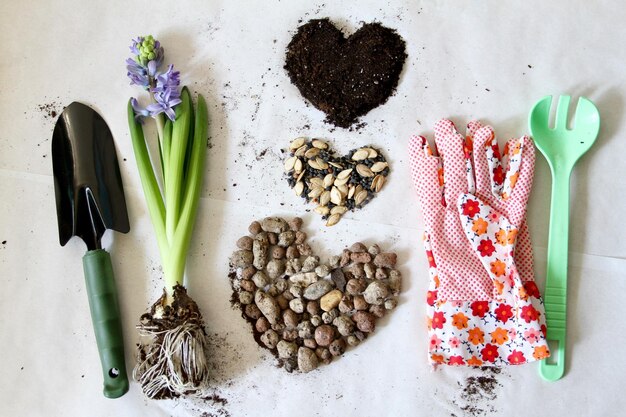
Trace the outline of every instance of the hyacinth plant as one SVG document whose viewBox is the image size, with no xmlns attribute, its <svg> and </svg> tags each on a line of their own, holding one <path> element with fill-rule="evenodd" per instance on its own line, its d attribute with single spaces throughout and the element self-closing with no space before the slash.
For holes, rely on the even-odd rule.
<svg viewBox="0 0 626 417">
<path fill-rule="evenodd" d="M 133 39 L 130 49 L 133 56 L 127 59 L 127 74 L 132 84 L 141 87 L 150 96 L 150 104 L 142 108 L 137 99 L 131 98 L 128 104 L 128 120 L 134 152 L 148 209 L 156 236 L 162 263 L 164 282 L 164 293 L 141 318 L 138 327 L 140 334 L 147 342 L 138 344 L 138 363 L 133 372 L 134 378 L 141 383 L 144 392 L 148 397 L 157 399 L 178 397 L 183 395 L 202 396 L 207 387 L 209 374 L 206 356 L 207 337 L 201 315 L 196 303 L 189 297 L 183 283 L 186 259 L 199 202 L 206 151 L 208 116 L 205 99 L 199 94 L 194 112 L 188 88 L 180 88 L 180 75 L 171 64 L 163 71 L 164 49 L 151 35 Z M 144 135 L 143 122 L 151 117 L 155 120 L 158 139 L 158 155 L 150 155 Z"/>
</svg>

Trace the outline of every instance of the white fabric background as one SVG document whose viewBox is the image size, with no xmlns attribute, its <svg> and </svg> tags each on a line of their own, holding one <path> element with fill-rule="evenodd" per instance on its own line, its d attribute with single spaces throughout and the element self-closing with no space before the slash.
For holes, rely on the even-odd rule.
<svg viewBox="0 0 626 417">
<path fill-rule="evenodd" d="M 626 7 L 619 2 L 559 1 L 471 2 L 449 1 L 315 2 L 298 1 L 133 1 L 27 0 L 1 3 L 0 17 L 0 243 L 0 277 L 4 296 L 0 304 L 0 350 L 4 374 L 0 381 L 0 414 L 19 416 L 331 416 L 437 416 L 490 415 L 622 416 L 626 403 L 621 389 L 626 383 L 623 318 L 626 313 L 626 247 L 624 238 L 626 126 L 624 122 Z M 427 267 L 420 240 L 423 224 L 409 178 L 405 144 L 412 133 L 431 134 L 434 122 L 446 116 L 461 126 L 473 117 L 492 124 L 502 140 L 527 133 L 527 115 L 534 102 L 546 95 L 563 93 L 588 96 L 599 108 L 603 124 L 597 143 L 576 167 L 572 180 L 569 289 L 569 340 L 566 378 L 553 384 L 541 381 L 535 365 L 503 369 L 493 396 L 479 394 L 470 402 L 461 394 L 467 377 L 481 372 L 454 368 L 431 373 L 426 360 L 427 341 L 424 320 Z M 105 244 L 112 254 L 124 322 L 128 367 L 132 369 L 137 319 L 157 296 L 160 288 L 159 257 L 140 188 L 126 123 L 126 100 L 140 91 L 128 85 L 124 63 L 132 36 L 153 33 L 165 46 L 167 61 L 175 64 L 192 90 L 204 94 L 209 104 L 212 141 L 199 217 L 188 263 L 189 289 L 204 313 L 213 341 L 214 392 L 228 402 L 147 401 L 135 382 L 127 395 L 114 401 L 102 397 L 100 368 L 88 310 L 81 265 L 85 245 L 75 238 L 63 249 L 58 244 L 50 149 L 53 120 L 40 106 L 48 105 L 58 110 L 75 99 L 96 107 L 107 121 L 116 140 L 132 228 L 128 235 L 106 233 Z M 291 375 L 273 366 L 273 359 L 253 341 L 248 326 L 229 305 L 228 257 L 251 220 L 269 215 L 302 216 L 314 248 L 323 258 L 360 239 L 398 252 L 405 280 L 400 305 L 364 344 L 348 352 L 341 360 L 307 375 Z M 373 19 L 397 30 L 407 43 L 408 58 L 396 95 L 361 119 L 368 124 L 356 133 L 322 123 L 324 115 L 305 103 L 282 69 L 285 48 L 300 20 L 327 16 L 348 33 Z M 384 148 L 393 170 L 385 190 L 370 205 L 329 229 L 289 189 L 281 177 L 280 148 L 299 135 L 323 137 L 343 151 L 368 143 Z M 545 160 L 538 155 L 529 219 L 542 289 L 551 181 Z"/>
</svg>

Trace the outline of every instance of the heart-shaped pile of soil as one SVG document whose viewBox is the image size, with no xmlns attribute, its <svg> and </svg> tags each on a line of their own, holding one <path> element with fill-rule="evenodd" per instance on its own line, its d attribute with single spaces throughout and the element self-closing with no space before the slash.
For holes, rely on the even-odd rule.
<svg viewBox="0 0 626 417">
<path fill-rule="evenodd" d="M 364 115 L 372 109 L 384 103 L 395 90 L 406 58 L 405 42 L 394 30 L 383 26 L 379 23 L 366 23 L 347 39 L 327 18 L 311 20 L 298 28 L 287 48 L 285 67 L 293 84 L 298 88 L 301 94 L 317 108 L 327 114 L 326 121 L 340 127 L 349 127 L 356 122 L 358 117 Z"/>
<path fill-rule="evenodd" d="M 270 217 L 252 223 L 249 228 L 250 235 L 242 237 L 237 242 L 238 249 L 230 258 L 231 269 L 230 276 L 233 292 L 232 303 L 241 309 L 243 317 L 251 323 L 254 337 L 258 344 L 272 352 L 286 371 L 310 372 L 321 363 L 327 364 L 344 353 L 347 347 L 359 345 L 375 329 L 376 321 L 396 306 L 401 286 L 401 275 L 396 268 L 396 253 L 382 253 L 377 244 L 369 247 L 357 242 L 339 256 L 333 256 L 325 263 L 321 263 L 306 241 L 307 235 L 301 230 L 302 220 L 297 217 L 288 222 L 277 217 Z"/>
</svg>

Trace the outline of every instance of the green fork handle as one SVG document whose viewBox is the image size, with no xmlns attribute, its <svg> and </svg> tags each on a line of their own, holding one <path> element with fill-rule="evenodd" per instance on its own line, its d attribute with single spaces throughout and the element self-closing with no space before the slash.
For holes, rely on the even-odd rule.
<svg viewBox="0 0 626 417">
<path fill-rule="evenodd" d="M 552 168 L 552 190 L 547 261 L 546 285 L 544 299 L 547 327 L 547 340 L 558 343 L 556 350 L 551 352 L 552 358 L 541 360 L 540 369 L 541 376 L 547 381 L 555 381 L 564 376 L 566 343 L 567 287 L 568 258 L 569 207 L 570 175 L 571 169 L 557 170 Z"/>
<path fill-rule="evenodd" d="M 86 252 L 83 258 L 83 266 L 92 321 L 97 343 L 102 369 L 104 381 L 103 394 L 109 398 L 119 398 L 129 390 L 129 385 L 125 363 L 123 337 L 120 312 L 111 260 L 109 253 L 101 249 Z"/>
</svg>

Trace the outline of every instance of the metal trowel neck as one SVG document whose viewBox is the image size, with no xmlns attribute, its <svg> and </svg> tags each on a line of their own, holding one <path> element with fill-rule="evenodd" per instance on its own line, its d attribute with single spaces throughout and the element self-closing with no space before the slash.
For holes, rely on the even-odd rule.
<svg viewBox="0 0 626 417">
<path fill-rule="evenodd" d="M 89 250 L 101 249 L 101 239 L 104 234 L 106 227 L 99 211 L 92 190 L 87 187 L 82 190 L 83 197 L 82 200 L 88 207 L 81 209 L 89 213 L 89 218 L 87 224 L 79 226 L 76 232 L 76 235 L 82 238 L 86 243 Z M 81 211 L 80 207 L 77 211 Z"/>
</svg>

